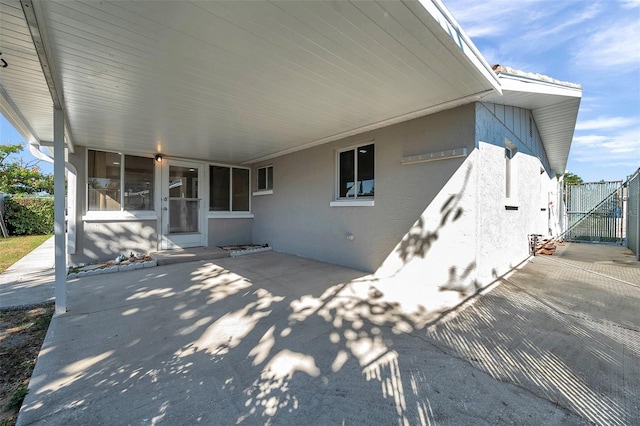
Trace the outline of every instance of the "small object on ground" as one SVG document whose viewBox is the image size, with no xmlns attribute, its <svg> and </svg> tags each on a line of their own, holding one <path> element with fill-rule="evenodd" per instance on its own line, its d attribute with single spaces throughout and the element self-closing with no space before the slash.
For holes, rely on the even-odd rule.
<svg viewBox="0 0 640 426">
<path fill-rule="evenodd" d="M 125 270 L 131 270 L 135 269 L 137 264 L 146 264 L 153 261 L 153 258 L 147 254 L 130 252 L 130 257 L 127 258 L 124 254 L 120 254 L 113 260 L 86 265 L 84 264 L 80 264 L 76 266 L 69 266 L 68 275 L 74 278 L 77 276 L 71 274 L 77 274 L 84 271 L 88 275 L 92 275 L 102 273 L 97 270 L 106 270 L 110 271 Z"/>
<path fill-rule="evenodd" d="M 543 240 L 543 242 L 542 247 L 537 250 L 536 254 L 550 255 L 554 254 L 556 250 L 556 246 L 554 240 Z"/>
</svg>

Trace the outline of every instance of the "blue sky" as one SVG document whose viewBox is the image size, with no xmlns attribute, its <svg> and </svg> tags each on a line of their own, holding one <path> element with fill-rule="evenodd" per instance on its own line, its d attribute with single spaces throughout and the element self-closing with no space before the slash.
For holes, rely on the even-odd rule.
<svg viewBox="0 0 640 426">
<path fill-rule="evenodd" d="M 525 71 L 543 74 L 559 80 L 582 84 L 583 95 L 568 163 L 567 170 L 580 176 L 586 181 L 623 180 L 640 167 L 640 0 L 629 1 L 619 0 L 443 0 L 490 65 L 499 64 Z"/>
<path fill-rule="evenodd" d="M 567 169 L 581 176 L 585 181 L 622 180 L 640 167 L 640 0 L 443 0 L 491 66 L 496 63 L 525 71 L 544 74 L 556 79 L 581 84 L 583 88 L 583 97 Z M 2 118 L 0 122 L 0 144 L 19 143 L 24 139 Z M 43 171 L 52 172 L 52 166 L 40 161 Z M 25 146 L 24 158 L 27 162 L 33 160 Z"/>
</svg>

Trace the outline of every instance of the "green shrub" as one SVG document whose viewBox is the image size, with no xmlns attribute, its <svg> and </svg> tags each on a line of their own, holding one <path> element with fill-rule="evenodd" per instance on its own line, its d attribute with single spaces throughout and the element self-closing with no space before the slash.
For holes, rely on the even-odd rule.
<svg viewBox="0 0 640 426">
<path fill-rule="evenodd" d="M 10 234 L 15 235 L 23 235 L 52 234 L 54 226 L 54 200 L 50 198 L 24 198 L 13 197 L 5 199 L 4 203 L 5 207 L 5 220 Z"/>
</svg>

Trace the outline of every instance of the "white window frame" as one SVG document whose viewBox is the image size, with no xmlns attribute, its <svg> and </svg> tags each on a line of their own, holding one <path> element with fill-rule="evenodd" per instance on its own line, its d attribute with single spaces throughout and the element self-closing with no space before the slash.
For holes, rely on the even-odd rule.
<svg viewBox="0 0 640 426">
<path fill-rule="evenodd" d="M 375 205 L 375 196 L 364 196 L 358 197 L 357 190 L 353 197 L 340 197 L 340 154 L 349 151 L 354 151 L 354 182 L 358 181 L 357 171 L 358 169 L 358 156 L 357 150 L 362 147 L 375 144 L 375 140 L 366 140 L 340 149 L 336 151 L 335 160 L 335 194 L 334 199 L 330 203 L 330 207 L 370 207 Z M 375 180 L 375 153 L 374 155 L 374 182 Z"/>
<path fill-rule="evenodd" d="M 206 176 L 208 190 L 207 199 L 207 218 L 211 219 L 230 218 L 253 218 L 251 200 L 251 196 L 248 197 L 249 207 L 249 211 L 233 211 L 233 168 L 237 169 L 248 170 L 249 175 L 248 182 L 248 189 L 250 195 L 251 193 L 251 168 L 249 167 L 235 166 L 226 164 L 212 163 L 208 163 Z M 210 185 L 210 175 L 212 166 L 229 169 L 229 206 L 230 210 L 210 210 L 210 201 L 212 189 Z"/>
<path fill-rule="evenodd" d="M 156 167 L 154 167 L 154 209 L 148 210 L 124 210 L 124 194 L 125 184 L 124 180 L 125 172 L 125 156 L 135 156 L 152 159 L 153 157 L 143 155 L 131 154 L 113 150 L 109 150 L 85 147 L 84 175 L 85 179 L 84 189 L 85 193 L 84 207 L 85 215 L 80 218 L 84 221 L 103 221 L 107 220 L 126 221 L 149 220 L 157 220 L 155 190 L 156 176 L 158 172 Z M 89 210 L 88 202 L 89 200 L 89 180 L 88 176 L 89 172 L 88 168 L 89 150 L 99 152 L 104 152 L 120 155 L 120 210 Z"/>
<path fill-rule="evenodd" d="M 257 168 L 256 173 L 256 191 L 251 194 L 254 196 L 269 195 L 273 194 L 273 164 L 262 166 Z M 267 184 L 265 188 L 260 188 L 259 183 L 259 177 L 261 169 L 265 169 L 265 179 Z M 270 168 L 270 173 L 268 172 Z"/>
</svg>

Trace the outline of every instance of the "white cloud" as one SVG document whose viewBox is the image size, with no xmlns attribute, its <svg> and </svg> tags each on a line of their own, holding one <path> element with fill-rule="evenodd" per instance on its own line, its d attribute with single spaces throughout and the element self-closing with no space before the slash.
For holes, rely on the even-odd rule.
<svg viewBox="0 0 640 426">
<path fill-rule="evenodd" d="M 523 1 L 485 0 L 481 2 L 466 0 L 445 0 L 446 5 L 460 23 L 464 31 L 478 44 L 492 43 L 496 54 L 492 58 L 483 47 L 482 52 L 489 62 L 518 67 L 510 57 L 514 56 L 522 58 L 520 62 L 539 60 L 539 55 L 557 48 L 564 49 L 570 41 L 584 40 L 589 29 L 594 26 L 593 22 L 598 20 L 609 5 L 598 1 L 578 1 L 574 0 L 556 1 L 533 0 Z M 552 74 L 553 69 L 538 65 L 531 68 L 519 68 L 543 73 Z"/>
<path fill-rule="evenodd" d="M 573 14 L 568 16 L 563 13 L 555 15 L 558 11 L 554 11 L 553 14 L 542 16 L 535 27 L 525 35 L 526 39 L 536 41 L 547 46 L 559 44 L 566 42 L 567 37 L 574 32 L 567 30 L 569 29 L 581 26 L 587 22 L 592 20 L 598 16 L 602 10 L 602 6 L 597 3 L 583 3 L 588 6 L 581 10 L 577 8 L 573 8 Z"/>
<path fill-rule="evenodd" d="M 495 37 L 505 34 L 512 33 L 514 27 L 517 27 L 523 16 L 531 15 L 528 11 L 534 13 L 539 7 L 539 0 L 517 1 L 519 2 L 500 0 L 486 0 L 481 2 L 465 0 L 451 0 L 446 2 L 446 6 L 461 25 L 464 30 L 471 38 L 490 36 Z"/>
<path fill-rule="evenodd" d="M 577 162 L 582 163 L 586 163 L 591 167 L 632 167 L 636 168 L 640 166 L 640 128 L 636 128 L 630 130 L 611 135 L 584 135 L 575 137 L 572 149 L 572 158 Z"/>
<path fill-rule="evenodd" d="M 584 146 L 589 147 L 603 143 L 608 140 L 608 136 L 594 135 L 588 135 L 584 136 L 578 136 L 574 137 L 573 142 L 573 147 L 580 146 Z"/>
<path fill-rule="evenodd" d="M 592 130 L 607 129 L 612 129 L 626 127 L 638 122 L 638 119 L 634 118 L 624 117 L 600 117 L 591 120 L 583 121 L 579 121 L 576 126 L 576 131 Z"/>
<path fill-rule="evenodd" d="M 631 9 L 640 7 L 640 0 L 626 0 L 622 2 L 622 7 L 626 9 Z"/>
<path fill-rule="evenodd" d="M 535 0 L 521 1 L 485 0 L 481 2 L 465 0 L 448 0 L 446 5 L 460 23 L 465 32 L 473 39 L 500 39 L 500 46 L 498 52 L 502 58 L 508 56 L 509 51 L 520 51 L 525 47 L 530 54 L 544 52 L 571 41 L 570 54 L 579 67 L 584 68 L 612 69 L 616 71 L 627 71 L 627 67 L 637 68 L 640 64 L 640 49 L 638 43 L 640 39 L 640 0 L 631 0 L 615 2 L 604 1 L 543 1 Z M 499 63 L 506 63 L 501 58 Z"/>
<path fill-rule="evenodd" d="M 579 66 L 600 69 L 606 69 L 616 72 L 623 72 L 635 69 L 636 71 L 640 66 L 640 49 L 638 40 L 640 40 L 640 26 L 638 22 L 638 14 L 634 12 L 626 15 L 620 13 L 615 23 L 602 20 L 600 25 L 594 28 L 590 35 L 586 40 L 577 50 L 574 57 Z"/>
</svg>

